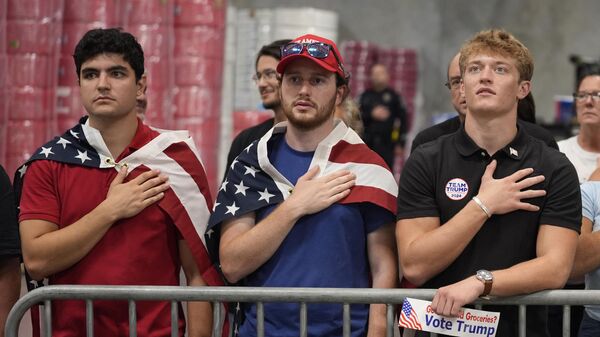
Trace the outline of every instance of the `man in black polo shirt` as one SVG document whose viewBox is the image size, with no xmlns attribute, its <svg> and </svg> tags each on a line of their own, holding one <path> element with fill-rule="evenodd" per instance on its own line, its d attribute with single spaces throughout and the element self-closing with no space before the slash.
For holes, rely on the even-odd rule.
<svg viewBox="0 0 600 337">
<path fill-rule="evenodd" d="M 461 74 L 459 64 L 460 53 L 457 53 L 451 61 L 448 66 L 446 87 L 450 90 L 451 98 L 451 102 L 458 115 L 443 122 L 432 126 L 419 132 L 412 142 L 411 149 L 411 154 L 420 145 L 434 140 L 444 135 L 456 132 L 464 121 L 467 111 L 467 107 L 464 95 L 460 90 L 461 78 Z M 533 137 L 541 140 L 553 148 L 558 149 L 558 145 L 550 132 L 542 127 L 534 123 L 535 119 L 535 105 L 532 94 L 530 93 L 524 98 L 519 100 L 517 111 L 517 125 Z"/>
<path fill-rule="evenodd" d="M 439 288 L 432 302 L 432 309 L 439 314 L 456 317 L 461 307 L 484 295 L 509 296 L 562 287 L 568 278 L 574 257 L 581 220 L 581 201 L 576 171 L 564 155 L 517 128 L 517 101 L 529 94 L 534 64 L 528 49 L 510 34 L 501 30 L 487 30 L 479 33 L 462 47 L 460 61 L 462 86 L 469 111 L 464 124 L 457 132 L 420 146 L 408 160 L 402 174 L 398 199 L 398 219 L 396 231 L 401 268 L 408 281 L 422 288 Z M 516 336 L 518 326 L 517 307 L 489 307 L 483 309 L 501 312 L 497 336 Z M 527 336 L 547 336 L 545 307 L 528 307 Z"/>
</svg>

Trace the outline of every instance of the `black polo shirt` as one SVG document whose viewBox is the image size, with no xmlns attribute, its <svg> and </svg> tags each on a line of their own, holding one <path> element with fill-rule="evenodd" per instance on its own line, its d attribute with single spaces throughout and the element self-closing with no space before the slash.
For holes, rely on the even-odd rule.
<svg viewBox="0 0 600 337">
<path fill-rule="evenodd" d="M 523 168 L 534 168 L 533 176 L 543 174 L 546 180 L 529 188 L 547 190 L 546 196 L 526 200 L 541 207 L 538 212 L 516 211 L 502 215 L 495 215 L 486 222 L 460 255 L 443 271 L 425 283 L 421 288 L 437 288 L 457 282 L 475 274 L 478 269 L 494 270 L 507 268 L 536 257 L 536 241 L 540 224 L 554 225 L 579 231 L 581 223 L 581 198 L 577 175 L 573 166 L 563 154 L 531 136 L 519 128 L 517 135 L 511 143 L 491 156 L 484 150 L 478 147 L 461 127 L 457 132 L 441 137 L 437 140 L 421 145 L 408 159 L 401 175 L 398 199 L 398 220 L 423 217 L 439 217 L 441 224 L 445 223 L 463 208 L 478 192 L 484 170 L 493 158 L 498 161 L 494 175 L 496 179 L 505 177 Z M 513 307 L 498 307 L 502 313 L 497 336 L 517 336 L 517 309 Z M 528 336 L 546 336 L 546 317 L 543 308 L 528 309 Z"/>
</svg>

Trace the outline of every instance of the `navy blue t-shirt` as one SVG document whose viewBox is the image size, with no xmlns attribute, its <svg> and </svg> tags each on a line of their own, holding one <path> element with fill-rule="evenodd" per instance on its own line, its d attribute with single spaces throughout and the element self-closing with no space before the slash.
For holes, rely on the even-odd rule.
<svg viewBox="0 0 600 337">
<path fill-rule="evenodd" d="M 369 202 L 357 204 L 335 204 L 317 213 L 302 217 L 296 223 L 273 256 L 263 265 L 245 279 L 244 285 L 264 287 L 313 287 L 368 288 L 372 285 L 367 253 L 367 235 L 383 225 L 394 221 L 394 214 Z M 290 148 L 282 136 L 280 141 L 274 143 L 269 150 L 269 158 L 274 167 L 294 185 L 300 177 L 308 171 L 314 152 L 300 152 Z M 268 303 L 264 305 L 265 311 L 265 336 L 299 336 L 299 303 Z M 308 336 L 341 336 L 343 323 L 342 304 L 309 304 L 308 309 Z M 352 336 L 366 336 L 369 305 L 351 305 Z M 256 336 L 256 305 L 250 304 L 245 307 L 246 320 L 240 329 L 240 336 Z M 256 215 L 257 223 L 270 214 L 277 205 L 261 208 Z"/>
</svg>

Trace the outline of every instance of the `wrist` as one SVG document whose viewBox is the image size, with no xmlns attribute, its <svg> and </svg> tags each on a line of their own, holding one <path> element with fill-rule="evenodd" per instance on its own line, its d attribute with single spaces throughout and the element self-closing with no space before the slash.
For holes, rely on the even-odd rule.
<svg viewBox="0 0 600 337">
<path fill-rule="evenodd" d="M 471 198 L 479 208 L 484 212 L 488 219 L 493 215 L 493 211 L 477 196 L 475 196 Z"/>
</svg>

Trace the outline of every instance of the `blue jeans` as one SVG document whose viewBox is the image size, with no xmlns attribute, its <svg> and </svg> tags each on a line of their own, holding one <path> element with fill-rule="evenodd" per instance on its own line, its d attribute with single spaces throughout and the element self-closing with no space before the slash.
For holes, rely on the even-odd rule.
<svg viewBox="0 0 600 337">
<path fill-rule="evenodd" d="M 592 318 L 585 312 L 584 312 L 582 321 L 581 322 L 578 337 L 596 337 L 600 336 L 600 322 Z"/>
</svg>

